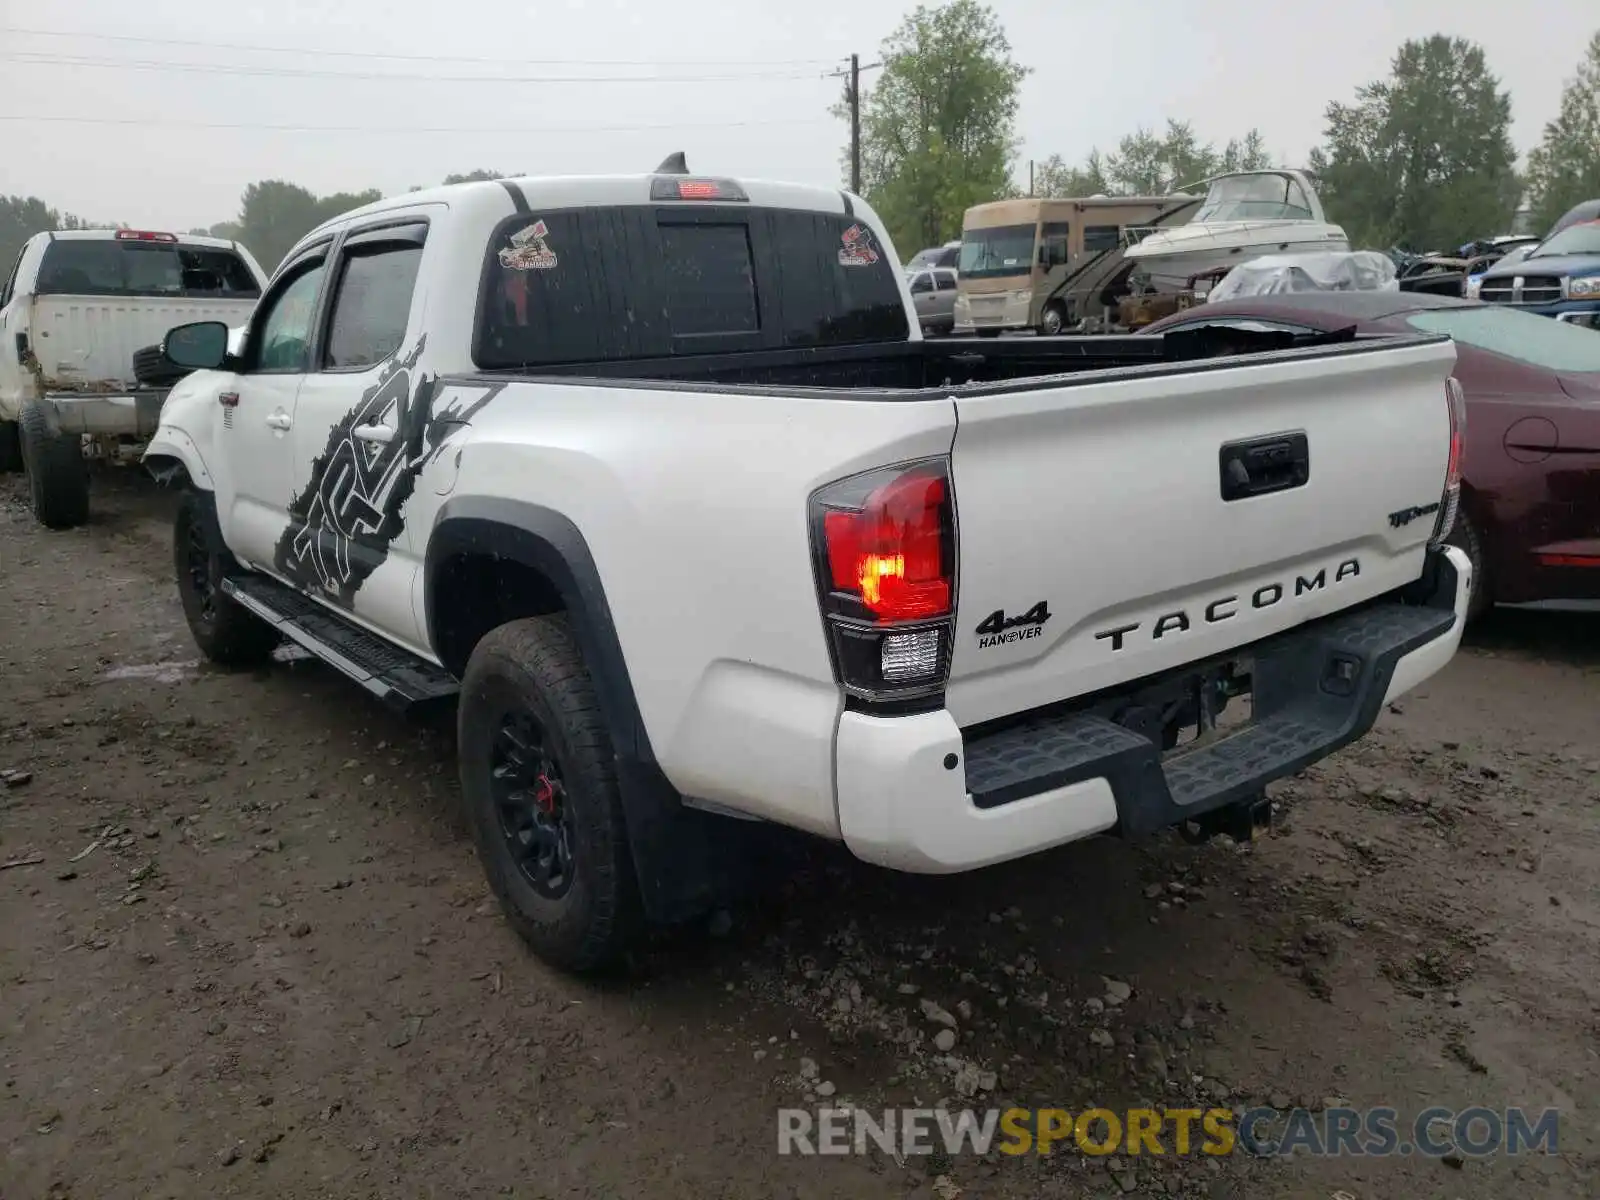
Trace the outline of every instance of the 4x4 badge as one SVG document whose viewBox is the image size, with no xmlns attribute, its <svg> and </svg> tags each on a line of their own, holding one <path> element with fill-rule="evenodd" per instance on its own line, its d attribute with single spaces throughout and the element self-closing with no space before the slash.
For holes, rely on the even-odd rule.
<svg viewBox="0 0 1600 1200">
<path fill-rule="evenodd" d="M 1008 617 L 1003 610 L 996 610 L 979 623 L 975 630 L 980 648 L 1008 644 L 1041 636 L 1043 624 L 1051 617 L 1047 601 L 1042 600 L 1020 615 Z"/>
</svg>

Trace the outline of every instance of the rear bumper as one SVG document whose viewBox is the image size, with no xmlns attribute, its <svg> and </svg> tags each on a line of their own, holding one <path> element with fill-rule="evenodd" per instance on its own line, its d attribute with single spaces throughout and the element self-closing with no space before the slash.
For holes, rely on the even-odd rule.
<svg viewBox="0 0 1600 1200">
<path fill-rule="evenodd" d="M 947 711 L 900 717 L 878 717 L 847 711 L 840 718 L 836 762 L 839 815 L 842 837 L 857 858 L 917 873 L 947 873 L 979 868 L 1107 831 L 1132 836 L 1159 830 L 1254 796 L 1268 783 L 1297 772 L 1367 733 L 1385 704 L 1440 671 L 1457 651 L 1464 623 L 1471 564 L 1459 550 L 1448 548 L 1430 557 L 1428 573 L 1410 593 L 1305 625 L 1237 651 L 1254 659 L 1252 724 L 1226 738 L 1164 760 L 1157 743 L 1103 715 L 1119 698 L 1098 696 L 1090 708 L 1038 710 L 991 730 L 962 731 Z"/>
<path fill-rule="evenodd" d="M 138 390 L 119 394 L 91 394 L 57 393 L 48 394 L 39 401 L 52 428 L 61 433 L 82 435 L 148 437 L 154 434 L 159 424 L 160 414 L 167 390 Z"/>
</svg>

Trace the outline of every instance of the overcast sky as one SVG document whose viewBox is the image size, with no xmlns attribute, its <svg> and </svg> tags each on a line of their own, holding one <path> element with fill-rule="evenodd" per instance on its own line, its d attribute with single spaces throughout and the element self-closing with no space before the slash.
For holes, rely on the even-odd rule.
<svg viewBox="0 0 1600 1200">
<path fill-rule="evenodd" d="M 571 0 L 532 4 L 515 0 L 272 0 L 0 0 L 0 194 L 33 194 L 66 211 L 148 227 L 187 228 L 233 217 L 244 185 L 261 178 L 285 178 L 320 193 L 376 187 L 389 194 L 476 167 L 531 174 L 647 170 L 678 148 L 696 170 L 834 184 L 846 128 L 826 113 L 841 85 L 824 75 L 854 50 L 868 62 L 907 9 L 906 0 L 806 0 L 801 4 Z M 1441 32 L 1478 39 L 1514 101 L 1516 143 L 1524 153 L 1537 139 L 1600 16 L 1598 0 L 1341 0 L 1153 0 L 1135 5 L 1080 0 L 1005 0 L 997 5 L 1019 60 L 1034 69 L 1021 95 L 1022 162 L 1059 152 L 1072 161 L 1134 129 L 1179 117 L 1218 143 L 1259 125 L 1275 155 L 1297 166 L 1320 137 L 1324 107 L 1385 74 L 1393 50 L 1403 38 Z"/>
</svg>

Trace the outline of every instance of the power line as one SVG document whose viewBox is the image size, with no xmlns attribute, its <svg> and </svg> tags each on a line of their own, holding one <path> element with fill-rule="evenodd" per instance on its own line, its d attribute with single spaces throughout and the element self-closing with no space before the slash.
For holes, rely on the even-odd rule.
<svg viewBox="0 0 1600 1200">
<path fill-rule="evenodd" d="M 120 69 L 281 78 L 323 78 L 354 81 L 386 80 L 409 83 L 424 82 L 447 83 L 536 85 L 577 83 L 588 84 L 671 84 L 813 79 L 821 77 L 816 71 L 775 74 L 771 72 L 712 75 L 532 76 L 436 75 L 396 72 L 352 72 L 284 67 L 250 67 L 225 64 L 142 60 L 121 60 L 47 55 L 23 51 L 0 54 L 0 58 L 26 64 L 105 69 Z"/>
<path fill-rule="evenodd" d="M 7 25 L 0 27 L 6 33 L 37 37 L 72 38 L 87 40 L 238 51 L 294 54 L 299 56 L 347 58 L 434 63 L 463 63 L 520 67 L 562 65 L 587 66 L 833 66 L 838 58 L 812 58 L 771 60 L 737 59 L 703 60 L 675 60 L 664 63 L 658 60 L 583 60 L 570 58 L 546 60 L 525 58 L 509 59 L 431 54 L 407 54 L 365 51 L 333 50 L 88 32 L 30 29 Z"/>
<path fill-rule="evenodd" d="M 305 133 L 454 134 L 535 135 L 558 134 L 604 134 L 688 130 L 715 130 L 737 128 L 788 127 L 824 124 L 825 118 L 814 118 L 748 122 L 676 123 L 613 126 L 529 127 L 441 127 L 348 125 L 330 126 L 236 122 L 190 122 L 159 119 L 101 118 L 0 113 L 0 122 L 68 123 L 94 125 Z"/>
</svg>

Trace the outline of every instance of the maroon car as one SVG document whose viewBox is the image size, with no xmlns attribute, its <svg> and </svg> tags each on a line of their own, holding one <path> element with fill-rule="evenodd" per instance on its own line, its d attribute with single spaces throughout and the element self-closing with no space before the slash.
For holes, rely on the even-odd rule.
<svg viewBox="0 0 1600 1200">
<path fill-rule="evenodd" d="M 1465 390 L 1467 412 L 1462 509 L 1450 541 L 1469 554 L 1475 569 L 1472 616 L 1494 604 L 1600 599 L 1600 332 L 1495 305 L 1441 296 L 1396 292 L 1303 292 L 1249 297 L 1192 308 L 1146 327 L 1150 334 L 1221 324 L 1250 329 L 1330 333 L 1355 327 L 1357 334 L 1442 333 L 1454 338 L 1459 356 L 1455 374 Z"/>
</svg>

